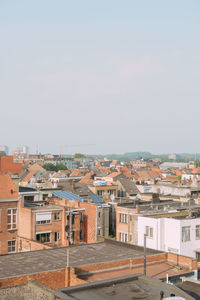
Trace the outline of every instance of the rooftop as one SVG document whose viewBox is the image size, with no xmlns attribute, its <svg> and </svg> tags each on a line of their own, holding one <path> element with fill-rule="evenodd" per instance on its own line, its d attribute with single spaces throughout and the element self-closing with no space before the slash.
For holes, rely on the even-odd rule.
<svg viewBox="0 0 200 300">
<path fill-rule="evenodd" d="M 50 249 L 30 252 L 18 253 L 10 255 L 4 255 L 0 256 L 0 278 L 15 277 L 15 276 L 32 274 L 42 272 L 53 270 L 62 269 L 66 267 L 67 259 L 67 249 L 69 249 L 70 262 L 70 266 L 75 267 L 87 265 L 104 262 L 122 260 L 135 258 L 139 257 L 143 257 L 143 248 L 141 247 L 129 245 L 119 242 L 102 242 L 104 243 L 89 244 L 74 246 Z M 155 250 L 147 249 L 147 255 L 153 255 L 161 252 Z"/>
<path fill-rule="evenodd" d="M 117 300 L 126 299 L 155 300 L 159 300 L 162 291 L 165 297 L 170 297 L 171 294 L 184 298 L 181 299 L 196 299 L 189 296 L 179 289 L 170 285 L 162 283 L 157 280 L 144 276 L 137 274 L 138 275 L 127 276 L 116 279 L 106 280 L 95 283 L 89 283 L 89 284 L 72 287 L 61 289 L 60 292 L 67 296 L 66 299 L 71 299 L 88 300 L 92 299 L 99 300 L 108 300 L 113 299 Z"/>
</svg>

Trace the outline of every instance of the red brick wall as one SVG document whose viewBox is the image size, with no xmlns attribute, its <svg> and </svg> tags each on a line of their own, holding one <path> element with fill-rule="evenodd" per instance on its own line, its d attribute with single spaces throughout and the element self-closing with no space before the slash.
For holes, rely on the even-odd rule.
<svg viewBox="0 0 200 300">
<path fill-rule="evenodd" d="M 13 160 L 13 156 L 1 156 L 0 159 L 0 172 L 5 173 L 17 173 L 17 174 L 21 173 L 22 169 L 22 164 L 20 163 L 14 163 Z"/>
<path fill-rule="evenodd" d="M 67 268 L 65 269 L 52 271 L 39 273 L 31 275 L 28 275 L 10 278 L 0 279 L 0 287 L 6 287 L 16 285 L 25 284 L 28 282 L 28 278 L 32 278 L 46 285 L 55 290 L 66 287 L 86 283 L 85 281 L 78 278 L 76 276 L 74 272 L 73 268 Z"/>
<path fill-rule="evenodd" d="M 144 258 L 142 257 L 140 258 L 131 259 L 116 261 L 108 262 L 95 264 L 83 266 L 75 268 L 75 272 L 76 274 L 80 274 L 84 272 L 88 272 L 101 271 L 108 269 L 116 268 L 126 266 L 131 264 L 133 269 L 135 267 L 133 266 L 143 265 L 144 263 Z M 164 254 L 160 254 L 151 256 L 147 256 L 147 263 L 157 263 L 160 261 L 165 261 L 167 257 L 165 252 Z"/>
<path fill-rule="evenodd" d="M 167 254 L 167 258 L 168 262 L 170 262 L 176 265 L 180 266 L 187 267 L 192 270 L 197 270 L 198 268 L 197 260 L 189 257 L 177 255 L 178 254 L 168 253 Z"/>
<path fill-rule="evenodd" d="M 97 240 L 97 208 L 95 204 L 86 203 L 84 202 L 80 202 L 80 206 L 81 208 L 85 208 L 84 221 L 84 238 L 86 243 L 95 243 Z"/>
</svg>

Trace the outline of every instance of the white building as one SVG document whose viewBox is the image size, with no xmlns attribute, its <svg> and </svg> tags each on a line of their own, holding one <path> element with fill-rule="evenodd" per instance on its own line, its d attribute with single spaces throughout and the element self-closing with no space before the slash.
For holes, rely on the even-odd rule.
<svg viewBox="0 0 200 300">
<path fill-rule="evenodd" d="M 29 151 L 29 148 L 28 147 L 23 145 L 24 146 L 18 146 L 14 152 L 17 154 L 22 155 L 22 154 L 25 155 L 23 154 L 27 155 Z"/>
<path fill-rule="evenodd" d="M 157 215 L 156 217 L 138 216 L 138 246 L 144 246 L 144 234 L 147 234 L 146 243 L 147 248 L 150 248 L 167 252 L 171 252 L 179 254 L 185 256 L 196 258 L 200 261 L 200 216 L 196 218 L 177 217 L 165 218 L 159 218 Z"/>
<path fill-rule="evenodd" d="M 0 145 L 0 152 L 5 152 L 7 156 L 9 154 L 9 150 L 8 146 L 4 145 Z"/>
</svg>

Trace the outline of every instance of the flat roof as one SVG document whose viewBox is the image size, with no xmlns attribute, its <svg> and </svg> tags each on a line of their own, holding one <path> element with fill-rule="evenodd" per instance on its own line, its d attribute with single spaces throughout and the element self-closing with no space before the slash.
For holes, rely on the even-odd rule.
<svg viewBox="0 0 200 300">
<path fill-rule="evenodd" d="M 63 269 L 66 267 L 67 261 L 67 249 L 69 249 L 70 265 L 71 267 L 75 267 L 87 265 L 104 262 L 131 259 L 139 257 L 143 257 L 143 247 L 136 246 L 114 241 L 109 242 L 105 242 L 92 244 L 87 244 L 75 246 L 56 248 L 45 250 L 17 253 L 16 254 L 2 255 L 0 257 L 0 279 L 9 277 L 13 277 L 23 275 L 33 274 L 41 272 Z M 147 255 L 152 255 L 157 254 L 162 252 L 155 250 L 147 249 Z"/>
<path fill-rule="evenodd" d="M 113 299 L 117 300 L 128 299 L 153 300 L 151 299 L 160 300 L 161 291 L 165 297 L 170 297 L 171 294 L 184 297 L 183 299 L 195 299 L 190 297 L 183 291 L 171 285 L 163 283 L 157 280 L 138 274 L 137 275 L 127 276 L 116 279 L 106 280 L 98 282 L 61 289 L 59 290 L 60 294 L 66 295 L 66 299 L 93 300 L 108 300 Z"/>
</svg>

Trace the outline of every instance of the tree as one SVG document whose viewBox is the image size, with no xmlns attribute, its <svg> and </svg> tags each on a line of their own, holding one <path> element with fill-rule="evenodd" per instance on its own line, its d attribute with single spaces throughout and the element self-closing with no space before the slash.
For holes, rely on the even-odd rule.
<svg viewBox="0 0 200 300">
<path fill-rule="evenodd" d="M 180 174 L 177 178 L 178 181 L 180 182 L 182 178 L 182 176 Z"/>
<path fill-rule="evenodd" d="M 74 158 L 84 158 L 87 157 L 83 154 L 79 153 L 75 153 Z"/>
<path fill-rule="evenodd" d="M 64 164 L 60 163 L 59 163 L 55 165 L 52 163 L 45 163 L 43 166 L 44 169 L 48 171 L 54 171 L 56 172 L 60 170 L 67 170 L 67 168 Z"/>
<path fill-rule="evenodd" d="M 68 170 L 66 166 L 64 164 L 60 163 L 59 163 L 55 165 L 57 166 L 56 167 L 57 171 L 62 170 Z"/>
<path fill-rule="evenodd" d="M 55 165 L 52 163 L 44 163 L 43 168 L 48 171 L 57 171 L 56 165 Z"/>
</svg>

